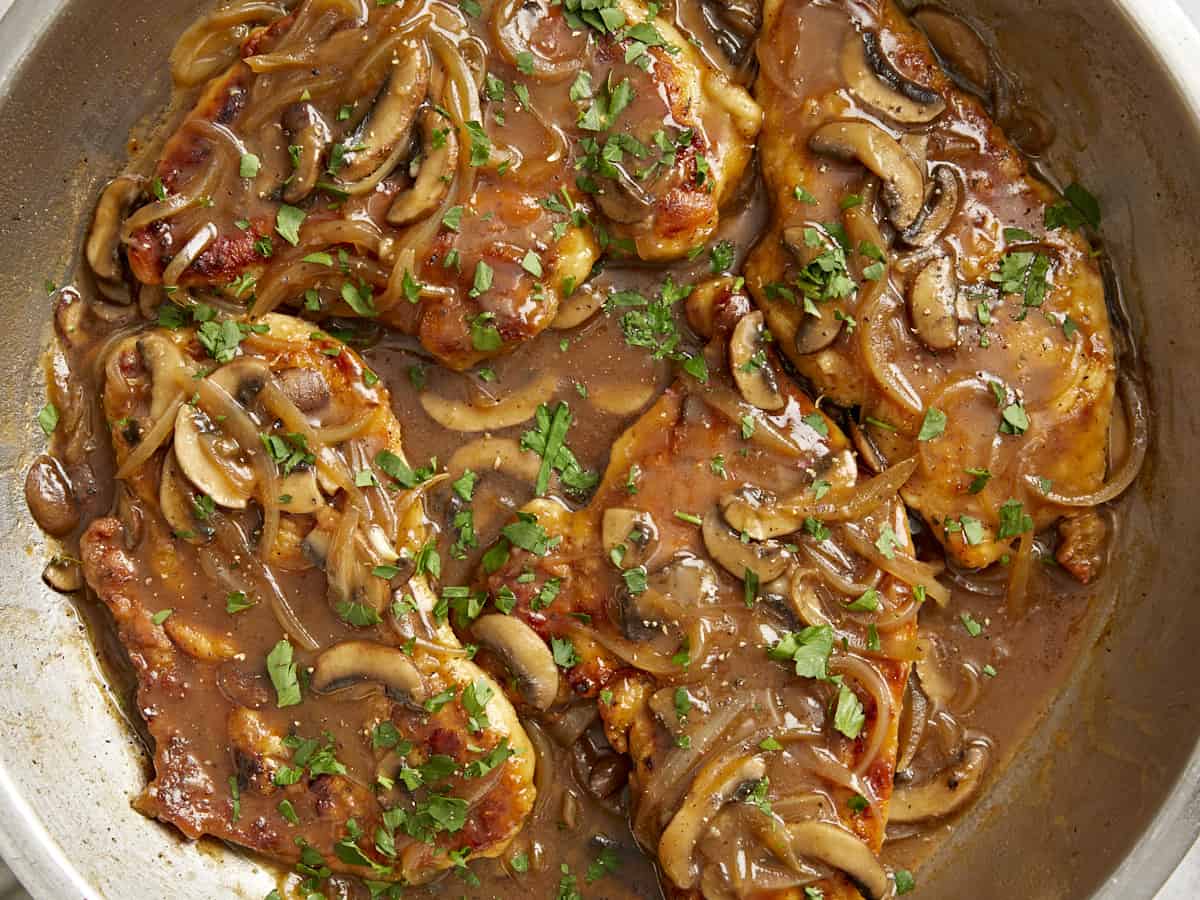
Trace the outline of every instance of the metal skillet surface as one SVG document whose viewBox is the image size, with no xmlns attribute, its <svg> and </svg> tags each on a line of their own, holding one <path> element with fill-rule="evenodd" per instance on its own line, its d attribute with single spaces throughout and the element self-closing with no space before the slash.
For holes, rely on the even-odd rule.
<svg viewBox="0 0 1200 900">
<path fill-rule="evenodd" d="M 1083 665 L 1086 670 L 991 798 L 941 853 L 953 865 L 931 866 L 921 885 L 927 896 L 991 896 L 1021 891 L 1030 896 L 1085 896 L 1105 879 L 1108 866 L 1129 848 L 1178 776 L 1195 741 L 1188 632 L 1187 578 L 1170 561 L 1182 555 L 1157 544 L 1192 532 L 1196 518 L 1186 482 L 1167 479 L 1189 469 L 1191 423 L 1185 413 L 1195 314 L 1186 302 L 1194 276 L 1177 241 L 1190 231 L 1177 218 L 1195 207 L 1181 182 L 1195 144 L 1190 118 L 1164 78 L 1162 90 L 1146 90 L 1147 59 L 1121 18 L 1071 17 L 1066 3 L 1048 6 L 1032 20 L 1009 16 L 998 43 L 1020 72 L 1061 74 L 1046 81 L 1046 98 L 1065 133 L 1061 148 L 1080 147 L 1078 168 L 1101 194 L 1127 201 L 1106 232 L 1128 284 L 1140 287 L 1146 348 L 1159 408 L 1157 453 L 1172 464 L 1151 470 L 1140 495 L 1125 507 L 1126 525 L 1118 548 L 1117 615 Z M 3 627 L 4 786 L 14 791 L 7 821 L 27 820 L 25 850 L 13 859 L 38 896 L 263 895 L 271 880 L 228 854 L 190 850 L 128 809 L 125 799 L 142 784 L 141 762 L 105 697 L 78 621 L 67 604 L 42 590 L 37 575 L 45 554 L 25 527 L 15 476 L 1 507 L 8 539 Z M 134 113 L 153 110 L 163 99 L 148 94 L 179 21 L 192 14 L 191 3 L 157 8 L 150 22 L 134 11 L 70 4 L 9 84 L 6 171 L 0 189 L 9 210 L 2 249 L 7 298 L 1 313 L 11 346 L 5 382 L 4 466 L 19 473 L 38 442 L 27 427 L 42 391 L 36 362 L 46 311 L 37 286 L 68 271 L 97 181 L 115 168 Z M 1130 896 L 1149 895 L 1194 833 L 1180 808 L 1165 811 L 1152 835 L 1158 866 L 1133 857 L 1109 888 Z M 23 20 L 35 33 L 45 10 L 17 3 L 4 28 Z M 1169 227 L 1154 204 L 1156 194 L 1171 198 Z M 1088 46 L 1105 48 L 1104 54 L 1066 63 Z M 1170 800 L 1183 805 L 1192 795 L 1182 788 Z M 85 94 L 64 89 L 81 81 L 90 86 Z M 122 48 L 89 55 L 77 47 Z"/>
</svg>

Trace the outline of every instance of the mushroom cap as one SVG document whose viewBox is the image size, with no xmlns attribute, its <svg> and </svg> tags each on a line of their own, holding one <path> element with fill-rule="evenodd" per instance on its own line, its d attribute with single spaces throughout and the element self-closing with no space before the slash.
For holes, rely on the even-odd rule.
<svg viewBox="0 0 1200 900">
<path fill-rule="evenodd" d="M 753 572 L 760 584 L 771 582 L 783 574 L 791 562 L 791 554 L 780 544 L 772 540 L 742 542 L 740 535 L 731 530 L 725 521 L 720 510 L 714 507 L 706 515 L 702 523 L 702 535 L 706 549 L 713 559 L 734 576 L 744 580 L 747 572 Z"/>
<path fill-rule="evenodd" d="M 174 438 L 174 453 L 180 469 L 195 486 L 219 505 L 232 509 L 245 509 L 253 490 L 254 478 L 251 468 L 228 452 L 222 452 L 215 446 L 219 441 L 228 440 L 215 430 L 207 416 L 197 408 L 184 403 L 176 415 Z"/>
<path fill-rule="evenodd" d="M 931 780 L 919 785 L 898 785 L 894 791 L 890 807 L 889 820 L 898 824 L 911 824 L 949 815 L 960 809 L 976 794 L 982 783 L 990 758 L 989 750 L 985 744 L 978 742 L 968 745 L 957 763 L 940 772 Z"/>
<path fill-rule="evenodd" d="M 810 138 L 809 145 L 813 151 L 845 160 L 855 159 L 881 179 L 883 198 L 888 207 L 890 220 L 899 229 L 909 228 L 917 219 L 923 209 L 925 199 L 924 176 L 914 160 L 901 144 L 874 123 L 858 120 L 831 121 L 817 129 Z"/>
<path fill-rule="evenodd" d="M 396 700 L 418 704 L 423 702 L 427 693 L 422 676 L 410 659 L 400 649 L 368 641 L 352 640 L 339 643 L 321 653 L 316 661 L 310 683 L 313 690 L 319 693 L 331 693 L 359 682 L 370 681 L 382 684 L 389 696 Z"/>
<path fill-rule="evenodd" d="M 558 694 L 559 680 L 558 670 L 550 650 L 545 643 L 529 625 L 519 618 L 500 614 L 488 614 L 479 618 L 471 628 L 476 641 L 502 658 L 515 678 L 522 698 L 533 708 L 544 711 L 553 704 Z"/>
<path fill-rule="evenodd" d="M 675 885 L 686 890 L 694 887 L 698 878 L 698 869 L 694 862 L 695 847 L 705 834 L 712 820 L 724 805 L 732 800 L 743 785 L 763 779 L 767 766 L 761 756 L 742 756 L 729 760 L 717 758 L 698 773 L 687 795 L 664 831 L 658 845 L 659 862 L 663 870 Z"/>
<path fill-rule="evenodd" d="M 339 179 L 353 189 L 370 190 L 392 169 L 406 148 L 408 135 L 418 108 L 425 98 L 428 88 L 430 73 L 429 53 L 424 44 L 401 43 L 396 50 L 397 61 L 392 65 L 388 80 L 371 109 L 345 144 L 355 149 L 345 154 L 343 167 L 339 172 Z"/>
<path fill-rule="evenodd" d="M 779 387 L 778 376 L 769 358 L 755 360 L 755 354 L 763 351 L 765 330 L 764 315 L 761 310 L 755 310 L 741 318 L 733 330 L 729 343 L 729 364 L 735 381 L 744 399 L 755 406 L 766 411 L 777 411 L 784 408 L 787 402 Z"/>
<path fill-rule="evenodd" d="M 609 507 L 604 512 L 602 522 L 602 542 L 606 556 L 610 556 L 617 547 L 625 547 L 619 566 L 624 569 L 646 564 L 657 549 L 659 533 L 652 516 L 646 511 L 622 507 Z"/>
<path fill-rule="evenodd" d="M 442 203 L 449 189 L 449 181 L 458 163 L 459 145 L 456 129 L 440 125 L 441 115 L 428 107 L 420 113 L 423 151 L 420 167 L 413 185 L 396 196 L 387 213 L 387 221 L 393 225 L 408 225 L 433 214 Z M 441 135 L 441 145 L 436 145 L 435 135 Z"/>
<path fill-rule="evenodd" d="M 852 33 L 843 48 L 840 61 L 841 72 L 851 93 L 858 99 L 877 112 L 900 124 L 927 124 L 945 112 L 946 103 L 937 92 L 905 78 L 892 64 L 883 52 L 877 32 L 867 31 L 862 34 Z"/>
<path fill-rule="evenodd" d="M 933 187 L 921 213 L 910 227 L 901 231 L 899 235 L 902 241 L 910 246 L 918 248 L 930 246 L 946 231 L 959 208 L 961 191 L 957 174 L 951 166 L 939 163 L 932 172 Z"/>
<path fill-rule="evenodd" d="M 195 544 L 207 542 L 214 534 L 213 526 L 199 514 L 201 509 L 197 502 L 197 492 L 180 471 L 174 449 L 169 449 L 164 457 L 160 475 L 159 490 L 159 501 L 160 511 L 176 536 Z"/>
<path fill-rule="evenodd" d="M 146 181 L 143 176 L 126 174 L 111 180 L 103 191 L 97 204 L 85 247 L 85 255 L 89 265 L 96 277 L 110 288 L 104 291 L 107 298 L 128 304 L 131 299 L 127 290 L 115 290 L 124 275 L 119 253 L 121 223 L 143 191 Z"/>
<path fill-rule="evenodd" d="M 867 894 L 868 900 L 881 900 L 889 892 L 889 883 L 886 871 L 870 848 L 860 839 L 844 828 L 824 821 L 805 821 L 788 826 L 789 837 L 797 855 L 816 859 L 843 872 Z"/>
<path fill-rule="evenodd" d="M 948 256 L 942 256 L 931 261 L 920 270 L 911 283 L 908 293 L 908 310 L 913 330 L 924 345 L 933 351 L 952 350 L 958 344 L 958 323 L 957 312 L 958 282 L 953 259 Z"/>
</svg>

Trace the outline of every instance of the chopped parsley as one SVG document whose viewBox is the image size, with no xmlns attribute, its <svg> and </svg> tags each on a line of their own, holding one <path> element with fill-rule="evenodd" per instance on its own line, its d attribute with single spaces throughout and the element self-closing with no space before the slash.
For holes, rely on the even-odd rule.
<svg viewBox="0 0 1200 900">
<path fill-rule="evenodd" d="M 926 410 L 918 436 L 918 441 L 927 441 L 935 439 L 943 434 L 947 423 L 947 417 L 945 413 L 932 406 Z"/>
<path fill-rule="evenodd" d="M 863 706 L 857 695 L 843 682 L 839 687 L 836 708 L 834 714 L 834 728 L 850 740 L 856 740 L 861 733 L 865 722 L 865 714 Z"/>
<path fill-rule="evenodd" d="M 1101 220 L 1101 209 L 1098 201 L 1091 193 L 1077 183 L 1072 183 L 1063 192 L 1063 200 L 1046 208 L 1044 215 L 1044 224 L 1047 229 L 1080 229 L 1085 225 L 1095 228 L 1099 227 Z"/>
<path fill-rule="evenodd" d="M 796 675 L 825 681 L 828 677 L 827 665 L 833 646 L 833 631 L 830 625 L 808 626 L 799 632 L 791 632 L 787 634 L 767 651 L 768 657 L 774 661 L 794 663 Z"/>
<path fill-rule="evenodd" d="M 295 246 L 299 244 L 299 230 L 306 217 L 305 211 L 286 204 L 282 204 L 276 214 L 276 232 L 291 245 Z"/>
<path fill-rule="evenodd" d="M 301 698 L 297 664 L 293 660 L 293 648 L 286 638 L 280 640 L 267 655 L 267 666 L 268 674 L 277 694 L 277 707 L 282 708 L 300 704 Z"/>
<path fill-rule="evenodd" d="M 53 402 L 47 402 L 39 411 L 36 417 L 36 421 L 46 436 L 48 437 L 52 435 L 57 427 L 60 420 L 60 415 L 58 410 Z"/>
<path fill-rule="evenodd" d="M 561 669 L 569 669 L 579 664 L 581 660 L 572 641 L 568 638 L 561 638 L 556 636 L 551 638 L 551 648 L 554 661 Z"/>
</svg>

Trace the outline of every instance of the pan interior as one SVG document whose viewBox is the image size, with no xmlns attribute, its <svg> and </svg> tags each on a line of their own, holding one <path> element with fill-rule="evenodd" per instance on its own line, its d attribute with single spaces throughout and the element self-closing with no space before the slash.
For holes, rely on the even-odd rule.
<svg viewBox="0 0 1200 900">
<path fill-rule="evenodd" d="M 1151 895 L 1197 831 L 1198 772 L 1192 762 L 1200 725 L 1200 659 L 1192 647 L 1200 608 L 1189 600 L 1190 572 L 1161 541 L 1186 539 L 1200 528 L 1200 510 L 1188 474 L 1200 462 L 1190 398 L 1200 378 L 1200 311 L 1192 300 L 1200 286 L 1190 243 L 1200 192 L 1190 175 L 1200 144 L 1196 121 L 1160 61 L 1116 3 L 1046 0 L 1032 10 L 1019 0 L 978 0 L 951 4 L 989 32 L 1007 65 L 1021 75 L 1060 130 L 1050 167 L 1066 180 L 1079 173 L 1097 195 L 1108 198 L 1104 235 L 1128 295 L 1156 410 L 1150 463 L 1133 495 L 1122 506 L 1104 610 L 1090 619 L 1085 651 L 1065 691 L 1003 778 L 942 846 L 921 872 L 922 897 Z M 166 56 L 179 30 L 198 10 L 195 1 L 164 0 L 153 7 L 88 0 L 49 4 L 18 0 L 4 19 L 6 34 L 0 206 L 8 212 L 0 223 L 0 333 L 7 335 L 8 363 L 0 374 L 0 462 L 8 484 L 0 499 L 4 559 L 0 571 L 0 715 L 6 726 L 0 739 L 0 808 L 10 824 L 3 848 L 34 894 L 126 896 L 133 878 L 147 896 L 264 896 L 275 877 L 244 856 L 202 843 L 193 847 L 129 809 L 128 800 L 145 782 L 145 761 L 95 660 L 85 623 L 70 603 L 42 586 L 39 571 L 50 552 L 28 518 L 21 495 L 22 474 L 42 442 L 32 423 L 43 394 L 41 351 L 50 333 L 43 283 L 70 281 L 94 196 L 129 152 L 128 141 L 167 101 Z M 1138 842 L 1155 841 L 1158 855 L 1137 871 L 1116 868 Z M 1170 795 L 1173 820 L 1155 819 Z"/>
</svg>

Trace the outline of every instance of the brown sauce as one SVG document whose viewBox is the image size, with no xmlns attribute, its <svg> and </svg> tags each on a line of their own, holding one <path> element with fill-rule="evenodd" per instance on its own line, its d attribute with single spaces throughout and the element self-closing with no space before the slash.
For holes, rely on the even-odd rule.
<svg viewBox="0 0 1200 900">
<path fill-rule="evenodd" d="M 562 402 L 574 417 L 567 442 L 585 473 L 595 473 L 594 484 L 579 492 L 560 482 L 551 490 L 562 509 L 564 531 L 578 526 L 589 562 L 566 551 L 529 559 L 516 552 L 500 572 L 488 569 L 486 555 L 521 509 L 535 499 L 534 484 L 510 472 L 489 471 L 489 450 L 466 465 L 479 476 L 472 499 L 474 541 L 465 541 L 454 517 L 465 507 L 446 481 L 424 495 L 424 519 L 411 530 L 435 537 L 442 586 L 483 586 L 493 596 L 507 584 L 518 592 L 522 565 L 562 575 L 560 610 L 538 617 L 523 594 L 518 612 L 543 638 L 574 627 L 567 612 L 598 616 L 625 597 L 621 570 L 605 565 L 597 534 L 602 510 L 628 503 L 653 512 L 661 545 L 648 569 L 654 574 L 682 555 L 702 560 L 706 546 L 693 522 L 680 518 L 715 508 L 727 489 L 705 467 L 719 455 L 734 481 L 788 495 L 811 485 L 836 452 L 849 446 L 836 425 L 863 424 L 864 409 L 885 418 L 896 411 L 876 396 L 842 398 L 822 383 L 819 368 L 791 352 L 791 345 L 769 348 L 764 365 L 781 375 L 788 405 L 762 418 L 785 435 L 784 443 L 812 441 L 790 455 L 779 448 L 748 447 L 735 422 L 704 405 L 703 392 L 679 370 L 684 359 L 708 358 L 714 384 L 733 389 L 726 348 L 736 317 L 748 315 L 754 306 L 739 284 L 718 290 L 716 326 L 703 329 L 693 316 L 702 290 L 670 311 L 680 353 L 671 361 L 630 343 L 622 326 L 622 306 L 610 304 L 569 327 L 556 328 L 553 315 L 568 316 L 573 302 L 584 306 L 630 292 L 652 297 L 668 282 L 711 287 L 715 271 L 742 272 L 748 255 L 779 244 L 780 200 L 776 171 L 759 172 L 761 158 L 717 190 L 724 193 L 719 223 L 696 231 L 698 254 L 667 252 L 676 240 L 664 222 L 683 229 L 666 213 L 692 196 L 669 171 L 653 189 L 640 217 L 625 221 L 605 204 L 616 202 L 582 199 L 604 225 L 587 231 L 586 242 L 601 233 L 618 242 L 574 292 L 552 286 L 551 303 L 516 249 L 553 226 L 555 216 L 536 203 L 574 183 L 574 171 L 554 158 L 557 141 L 547 120 L 576 142 L 578 110 L 565 94 L 570 81 L 530 79 L 531 105 L 539 115 L 510 100 L 485 106 L 487 132 L 508 146 L 509 159 L 523 161 L 506 181 L 493 162 L 472 175 L 479 200 L 458 241 L 444 233 L 419 247 L 409 260 L 425 284 L 450 289 L 444 307 L 429 298 L 401 303 L 380 315 L 356 318 L 343 292 L 323 274 L 309 279 L 299 250 L 273 237 L 277 256 L 255 261 L 259 298 L 282 283 L 293 311 L 312 290 L 319 326 L 354 350 L 387 391 L 405 455 L 413 468 L 433 461 L 459 475 L 453 460 L 474 439 L 520 442 L 531 427 L 529 414 L 516 424 L 465 432 L 444 425 L 454 403 L 485 415 L 517 395 L 534 390 L 534 405 L 553 411 Z M 255 301 L 228 294 L 249 261 L 254 239 L 272 236 L 279 195 L 292 169 L 286 143 L 294 137 L 270 133 L 294 89 L 337 91 L 329 83 L 360 79 L 359 100 L 385 89 L 386 77 L 348 65 L 362 59 L 338 41 L 338 7 L 357 8 L 357 3 L 301 3 L 291 13 L 322 34 L 311 46 L 319 65 L 284 68 L 274 86 L 256 100 L 244 62 L 213 95 L 210 120 L 240 128 L 240 104 L 248 103 L 257 131 L 237 136 L 258 151 L 251 181 L 273 186 L 261 195 L 246 189 L 236 156 L 207 188 L 214 202 L 194 204 L 171 218 L 154 219 L 126 241 L 124 256 L 138 277 L 80 277 L 80 289 L 61 289 L 55 297 L 59 342 L 50 366 L 50 392 L 59 421 L 52 437 L 54 463 L 43 462 L 31 507 L 56 500 L 61 480 L 69 481 L 74 510 L 61 501 L 36 517 L 63 538 L 67 560 L 80 556 L 79 537 L 95 521 L 115 510 L 121 522 L 143 521 L 153 538 L 130 550 L 139 571 L 153 571 L 139 600 L 151 611 L 186 605 L 189 621 L 214 633 L 230 633 L 227 593 L 203 566 L 204 545 L 183 541 L 155 518 L 158 470 L 133 474 L 118 486 L 109 429 L 129 428 L 109 418 L 92 398 L 106 398 L 114 349 L 162 319 L 153 308 L 160 303 L 180 302 L 180 294 L 215 305 L 223 314 L 244 312 Z M 1033 561 L 1026 597 L 1009 604 L 1009 562 L 966 572 L 952 561 L 940 577 L 949 601 L 919 609 L 909 586 L 843 547 L 844 531 L 837 530 L 833 541 L 849 567 L 840 574 L 851 581 L 874 573 L 885 612 L 912 620 L 895 631 L 896 645 L 917 650 L 890 654 L 890 645 L 870 662 L 886 689 L 903 694 L 911 682 L 904 713 L 895 705 L 892 735 L 878 761 L 864 754 L 865 738 L 849 743 L 834 735 L 830 750 L 848 770 L 860 762 L 863 770 L 837 789 L 813 786 L 812 768 L 800 753 L 770 772 L 777 806 L 800 796 L 834 808 L 819 815 L 846 828 L 869 844 L 883 842 L 882 859 L 891 872 L 912 870 L 955 825 L 958 804 L 949 814 L 887 825 L 878 807 L 897 785 L 928 785 L 967 759 L 973 747 L 984 759 L 984 790 L 1037 724 L 1078 652 L 1090 616 L 1104 614 L 1105 580 L 1083 586 L 1054 561 L 1060 542 L 1053 525 L 1064 509 L 1038 508 L 1037 538 L 1019 539 Z M 619 729 L 606 713 L 602 722 L 595 711 L 605 691 L 633 691 L 637 681 L 603 649 L 582 642 L 579 668 L 563 676 L 558 699 L 550 713 L 517 702 L 538 751 L 537 799 L 498 858 L 474 861 L 461 882 L 453 873 L 408 895 L 589 897 L 689 896 L 686 890 L 664 885 L 654 851 L 666 823 L 639 816 L 639 797 L 669 795 L 675 786 L 654 782 L 655 766 L 670 764 L 672 748 L 661 733 L 629 761 L 611 748 Z M 696 676 L 648 679 L 657 694 L 685 685 L 698 709 L 714 714 L 735 707 L 747 733 L 801 727 L 805 709 L 820 723 L 822 705 L 831 706 L 839 696 L 827 683 L 800 686 L 787 666 L 764 662 L 758 643 L 770 644 L 803 623 L 780 619 L 764 605 L 743 604 L 743 576 L 721 570 L 712 602 L 720 614 L 690 611 L 709 642 Z M 280 634 L 264 605 L 247 615 L 255 626 L 236 628 L 236 660 L 213 668 L 175 651 L 187 690 L 199 697 L 223 696 L 236 706 L 264 710 L 263 715 L 281 734 L 327 735 L 350 773 L 373 772 L 377 749 L 363 743 L 361 711 L 354 704 L 306 703 L 286 711 L 273 710 L 262 661 Z M 748 47 L 761 20 L 761 10 L 679 2 L 660 19 L 696 42 L 695 61 L 661 57 L 649 71 L 662 80 L 659 91 L 640 90 L 627 108 L 634 138 L 649 147 L 663 122 L 680 131 L 703 131 L 703 150 L 718 169 L 736 144 L 732 124 L 722 117 L 682 123 L 673 104 L 672 67 L 700 63 L 747 84 L 754 76 Z M 790 59 L 770 58 L 779 45 L 759 46 L 764 71 L 758 75 L 800 85 L 797 96 L 778 104 L 773 114 L 800 119 L 811 105 L 806 99 L 839 89 L 838 52 L 852 29 L 879 27 L 856 3 L 794 3 L 798 34 L 785 33 Z M 697 848 L 696 883 L 685 887 L 715 896 L 738 896 L 730 847 L 746 853 L 749 882 L 737 886 L 744 896 L 762 879 L 762 896 L 796 896 L 803 884 L 819 885 L 836 899 L 861 896 L 836 867 L 809 866 L 807 880 L 772 882 L 779 868 L 757 844 L 743 843 L 757 825 L 745 802 L 719 810 Z M 570 28 L 534 3 L 513 18 L 513 27 L 532 31 L 522 36 L 542 54 L 537 64 L 590 72 L 592 84 L 641 83 L 648 71 L 615 55 L 609 38 L 588 43 L 586 29 Z M 198 88 L 181 87 L 162 140 L 152 141 L 130 170 L 145 175 L 138 204 L 151 205 L 146 186 L 153 171 L 168 191 L 188 191 L 189 181 L 209 166 L 216 142 L 195 141 L 190 119 L 205 120 L 204 105 L 188 116 Z M 197 769 L 241 779 L 241 815 L 251 818 L 274 815 L 275 795 L 255 796 L 244 771 L 202 757 L 220 753 L 227 726 L 228 706 L 180 705 L 168 714 L 181 749 Z M 317 646 L 324 648 L 364 636 L 327 599 L 326 577 L 319 567 L 281 566 L 272 573 Z M 885 522 L 893 523 L 901 556 L 939 567 L 955 552 L 936 515 L 907 513 L 899 503 L 858 518 L 874 537 Z M 382 222 L 385 207 L 417 182 L 419 165 L 381 177 L 379 189 L 343 199 L 337 192 L 297 200 L 318 221 Z M 964 182 L 990 221 L 1037 228 L 1024 194 L 989 203 L 1011 173 L 988 155 Z M 483 54 L 489 72 L 509 85 L 520 82 L 529 64 L 508 58 L 488 23 L 493 10 L 463 17 L 448 6 L 440 13 L 464 30 L 463 45 Z M 89 590 L 81 602 L 121 696 L 133 694 L 136 676 L 113 638 L 113 620 Z M 1032 408 L 1062 352 L 1058 344 L 1046 358 L 1012 364 L 1000 338 L 985 365 L 991 372 L 1034 365 L 1023 398 Z M 834 205 L 862 185 L 861 169 L 832 169 L 816 161 L 806 185 Z M 394 289 L 378 248 L 364 255 L 350 283 L 369 286 L 377 301 Z M 598 245 L 572 254 L 535 241 L 544 271 L 566 272 L 583 259 L 586 271 L 602 251 Z M 184 236 L 212 223 L 217 236 L 200 250 L 181 278 L 167 278 Z M 819 415 L 803 392 L 832 394 L 845 408 L 820 404 L 835 433 L 813 440 L 808 415 Z M 376 896 L 360 880 L 342 876 L 322 879 L 319 887 L 328 897 Z M 299 52 L 288 43 L 287 18 L 252 36 L 278 53 Z M 983 107 L 962 114 L 962 143 L 986 144 Z M 329 108 L 320 110 L 340 139 L 359 132 L 367 111 L 356 108 L 339 124 Z M 220 514 L 251 536 L 262 527 L 255 505 Z M 965 432 L 995 431 L 985 413 L 965 405 L 956 426 Z M 128 718 L 139 722 L 141 708 L 174 700 L 143 683 Z M 645 461 L 645 487 L 633 501 L 623 481 L 630 461 Z M 369 400 L 373 388 L 357 382 L 334 389 L 350 409 Z M 470 296 L 479 260 L 493 260 L 493 291 Z M 373 10 L 364 26 L 366 42 L 381 42 L 390 13 Z M 932 390 L 944 373 L 939 364 L 913 367 L 920 391 Z M 476 661 L 506 687 L 504 662 L 484 649 Z M 1056 236 L 1058 257 L 1082 266 L 1075 237 Z M 471 323 L 496 323 L 501 344 L 472 338 Z M 871 725 L 883 720 L 881 694 L 858 707 Z M 635 436 L 620 473 L 611 456 L 623 435 Z M 965 243 L 975 231 L 948 238 L 956 254 L 970 258 L 977 251 Z M 228 840 L 280 854 L 268 840 L 228 834 Z M 874 437 L 895 463 L 908 455 L 878 432 Z M 1047 346 L 1059 339 L 1061 323 L 1039 324 Z M 120 459 L 136 449 L 146 432 L 121 439 Z M 752 299 L 765 308 L 777 341 L 782 333 L 749 277 Z M 281 872 L 281 892 L 295 891 L 302 875 Z M 242 335 L 244 355 L 271 336 Z M 459 277 L 443 265 L 453 245 L 461 265 Z M 463 311 L 450 327 L 436 317 L 446 308 Z M 239 40 L 259 21 L 253 13 L 237 26 Z M 174 822 L 159 799 L 145 811 Z M 224 66 L 192 65 L 208 81 Z M 878 643 L 862 620 L 846 627 Z M 906 58 L 904 44 L 891 53 L 919 69 L 920 58 Z M 847 813 L 844 807 L 859 799 L 873 808 Z M 358 374 L 358 363 L 350 352 L 337 357 Z M 1094 447 L 1104 481 L 1105 445 Z M 726 244 L 732 248 L 722 264 L 711 262 Z M 955 146 L 935 146 L 931 152 L 954 156 Z M 150 754 L 166 750 L 144 735 Z M 597 779 L 611 778 L 607 792 L 596 788 Z M 169 813 L 186 818 L 188 802 Z M 1107 334 L 1107 323 L 1082 323 Z M 142 410 L 149 395 L 134 393 Z"/>
</svg>

